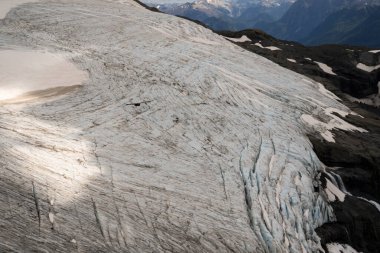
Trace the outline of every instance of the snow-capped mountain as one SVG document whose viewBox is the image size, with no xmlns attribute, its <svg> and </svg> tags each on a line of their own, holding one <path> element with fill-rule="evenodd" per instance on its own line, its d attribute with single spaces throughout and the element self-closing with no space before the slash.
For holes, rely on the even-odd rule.
<svg viewBox="0 0 380 253">
<path fill-rule="evenodd" d="M 271 22 L 280 18 L 295 0 L 247 0 L 199 0 L 194 2 L 182 4 L 150 4 L 150 6 L 156 6 L 161 11 L 170 14 L 184 17 L 200 21 L 204 23 L 215 30 L 239 30 L 254 27 L 257 22 Z"/>
<path fill-rule="evenodd" d="M 194 2 L 195 5 L 207 3 L 209 5 L 228 9 L 239 8 L 246 8 L 249 6 L 253 5 L 269 7 L 274 7 L 279 6 L 290 3 L 293 3 L 297 0 L 198 0 Z"/>
<path fill-rule="evenodd" d="M 9 11 L 0 21 L 0 59 L 7 68 L 0 68 L 0 93 L 4 94 L 15 88 L 25 92 L 0 101 L 0 226 L 0 252 L 304 252 L 318 252 L 322 245 L 316 229 L 336 221 L 333 206 L 352 197 L 334 180 L 323 175 L 330 173 L 318 157 L 309 138 L 311 134 L 332 145 L 337 142 L 336 129 L 352 134 L 367 133 L 366 127 L 347 122 L 353 117 L 360 117 L 320 83 L 246 50 L 210 30 L 184 19 L 147 10 L 133 0 L 32 0 Z M 352 248 L 335 238 L 327 246 L 330 252 Z M 40 90 L 34 85 L 41 80 L 50 80 L 49 89 Z M 332 69 L 320 62 L 321 68 L 332 73 Z M 235 40 L 250 41 L 246 36 Z M 73 88 L 66 82 L 74 77 L 79 77 L 71 80 Z M 64 78 L 64 86 L 59 85 Z"/>
</svg>

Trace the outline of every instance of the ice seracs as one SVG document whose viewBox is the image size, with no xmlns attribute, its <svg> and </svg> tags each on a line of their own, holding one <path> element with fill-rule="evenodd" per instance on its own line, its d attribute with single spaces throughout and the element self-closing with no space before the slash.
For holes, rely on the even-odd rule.
<svg viewBox="0 0 380 253">
<path fill-rule="evenodd" d="M 336 186 L 330 181 L 331 180 L 326 179 L 326 186 L 325 191 L 328 197 L 329 201 L 333 202 L 334 201 L 339 200 L 337 201 L 343 202 L 345 198 L 345 194 Z"/>
</svg>

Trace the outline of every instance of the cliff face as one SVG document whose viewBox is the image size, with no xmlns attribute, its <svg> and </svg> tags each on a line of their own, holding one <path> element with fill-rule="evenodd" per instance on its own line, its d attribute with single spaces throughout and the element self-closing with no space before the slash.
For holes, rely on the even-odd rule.
<svg viewBox="0 0 380 253">
<path fill-rule="evenodd" d="M 320 246 L 314 228 L 335 219 L 327 200 L 329 196 L 319 188 L 317 177 L 324 167 L 315 154 L 306 134 L 319 132 L 331 140 L 331 127 L 363 131 L 333 116 L 331 112 L 350 113 L 333 95 L 316 82 L 279 66 L 259 56 L 246 51 L 204 28 L 188 21 L 162 14 L 150 12 L 132 1 L 75 0 L 49 1 L 20 5 L 0 21 L 0 49 L 44 51 L 67 54 L 78 69 L 88 72 L 88 79 L 82 86 L 62 95 L 42 97 L 23 103 L 5 103 L 0 106 L 0 193 L 0 252 L 7 252 L 280 252 L 315 252 Z"/>
</svg>

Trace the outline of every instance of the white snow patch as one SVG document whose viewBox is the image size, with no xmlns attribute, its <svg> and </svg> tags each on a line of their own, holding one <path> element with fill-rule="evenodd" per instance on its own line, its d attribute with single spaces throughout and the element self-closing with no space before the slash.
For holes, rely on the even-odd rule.
<svg viewBox="0 0 380 253">
<path fill-rule="evenodd" d="M 329 142 L 335 142 L 334 136 L 333 136 L 332 132 L 326 129 L 328 125 L 316 119 L 312 116 L 311 115 L 303 114 L 301 117 L 302 121 L 304 122 L 318 131 L 325 140 Z"/>
<path fill-rule="evenodd" d="M 266 47 L 263 47 L 272 51 L 283 50 L 279 48 L 274 46 L 270 46 Z"/>
<path fill-rule="evenodd" d="M 326 108 L 323 109 L 323 113 L 331 119 L 326 123 L 320 120 L 309 114 L 303 114 L 300 119 L 305 123 L 310 126 L 316 131 L 320 133 L 323 138 L 327 141 L 331 142 L 335 142 L 334 136 L 331 130 L 336 129 L 347 131 L 352 131 L 367 132 L 365 129 L 354 126 L 345 121 L 333 113 L 339 114 L 341 117 L 345 117 L 350 114 L 362 117 L 356 113 L 346 109 L 346 111 L 339 109 L 327 106 L 314 98 L 310 97 L 311 100 L 315 101 L 318 106 L 322 106 Z M 313 82 L 307 79 L 301 79 L 304 81 L 313 85 L 317 85 L 319 92 L 328 97 L 334 100 L 341 100 L 336 95 L 326 89 L 322 84 Z"/>
<path fill-rule="evenodd" d="M 272 51 L 283 50 L 279 48 L 278 47 L 272 46 L 265 47 L 259 42 L 255 43 L 254 45 L 264 49 L 268 49 Z"/>
<path fill-rule="evenodd" d="M 240 43 L 247 42 L 251 42 L 251 38 L 250 40 L 246 35 L 244 35 L 240 38 L 236 38 L 224 37 L 227 39 L 234 42 Z"/>
<path fill-rule="evenodd" d="M 330 243 L 326 245 L 328 250 L 328 253 L 360 253 L 354 249 L 350 246 L 346 244 L 332 243 Z"/>
<path fill-rule="evenodd" d="M 0 0 L 0 19 L 1 19 L 5 18 L 7 14 L 11 9 L 16 7 L 19 5 L 29 2 L 36 2 L 39 0 Z"/>
<path fill-rule="evenodd" d="M 310 58 L 303 58 L 310 61 L 312 61 L 312 59 Z"/>
<path fill-rule="evenodd" d="M 329 142 L 334 142 L 335 144 L 335 141 L 333 133 L 330 131 L 326 131 L 322 133 L 321 132 L 321 136 L 326 140 Z"/>
<path fill-rule="evenodd" d="M 329 74 L 332 75 L 336 75 L 336 73 L 334 73 L 331 67 L 324 63 L 319 62 L 315 61 L 314 61 L 324 72 Z"/>
<path fill-rule="evenodd" d="M 0 50 L 0 100 L 8 100 L 16 98 L 26 93 L 34 91 L 40 91 L 57 87 L 81 85 L 88 77 L 87 73 L 76 68 L 76 66 L 67 60 L 67 57 L 62 54 L 54 54 L 46 52 L 21 50 Z"/>
<path fill-rule="evenodd" d="M 366 130 L 355 126 L 350 124 L 334 114 L 335 113 L 339 114 L 340 116 L 345 117 L 350 114 L 355 115 L 357 114 L 351 112 L 347 112 L 334 108 L 328 107 L 330 108 L 325 108 L 324 114 L 331 118 L 329 122 L 327 123 L 321 121 L 312 116 L 313 115 L 304 114 L 301 116 L 301 120 L 318 131 L 325 140 L 329 142 L 335 142 L 334 136 L 331 130 L 336 129 L 347 131 L 352 131 L 367 132 Z"/>
<path fill-rule="evenodd" d="M 257 46 L 261 48 L 264 48 L 264 46 L 261 46 L 263 45 L 259 42 L 258 42 L 253 45 Z"/>
<path fill-rule="evenodd" d="M 356 67 L 361 70 L 368 72 L 371 72 L 375 70 L 380 69 L 380 65 L 373 66 L 369 66 L 362 63 L 358 63 Z"/>
<path fill-rule="evenodd" d="M 380 51 L 380 50 L 372 50 L 368 52 L 372 53 L 379 53 Z"/>
<path fill-rule="evenodd" d="M 344 201 L 346 194 L 342 192 L 339 188 L 334 185 L 330 180 L 326 179 L 327 183 L 326 182 L 326 187 L 325 191 L 328 197 L 328 200 L 332 202 L 336 200 L 336 197 L 339 201 L 343 202 L 345 202 Z"/>
<path fill-rule="evenodd" d="M 287 58 L 288 61 L 293 63 L 297 63 L 298 62 L 294 59 L 291 59 Z"/>
</svg>

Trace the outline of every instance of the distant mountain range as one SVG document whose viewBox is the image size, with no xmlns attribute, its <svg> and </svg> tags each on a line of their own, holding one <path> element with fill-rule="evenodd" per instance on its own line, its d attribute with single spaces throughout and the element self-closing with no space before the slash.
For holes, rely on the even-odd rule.
<svg viewBox="0 0 380 253">
<path fill-rule="evenodd" d="M 375 47 L 380 47 L 380 0 L 367 1 L 361 0 L 297 0 L 289 9 L 277 22 L 263 22 L 256 24 L 257 27 L 278 38 L 286 40 L 291 40 L 310 45 L 327 44 L 331 43 L 340 44 L 348 44 Z"/>
<path fill-rule="evenodd" d="M 199 0 L 195 2 L 182 4 L 171 4 L 151 5 L 166 13 L 191 19 L 200 21 L 216 31 L 237 31 L 252 28 L 258 28 L 279 39 L 295 41 L 308 45 L 331 44 L 347 44 L 372 47 L 380 47 L 380 0 L 259 0 Z"/>
<path fill-rule="evenodd" d="M 194 2 L 182 4 L 150 4 L 150 6 L 157 7 L 160 11 L 177 16 L 181 16 L 195 20 L 201 21 L 214 30 L 231 30 L 236 31 L 254 27 L 259 23 L 270 23 L 275 21 L 282 17 L 284 14 L 295 1 L 296 0 L 199 0 Z"/>
</svg>

